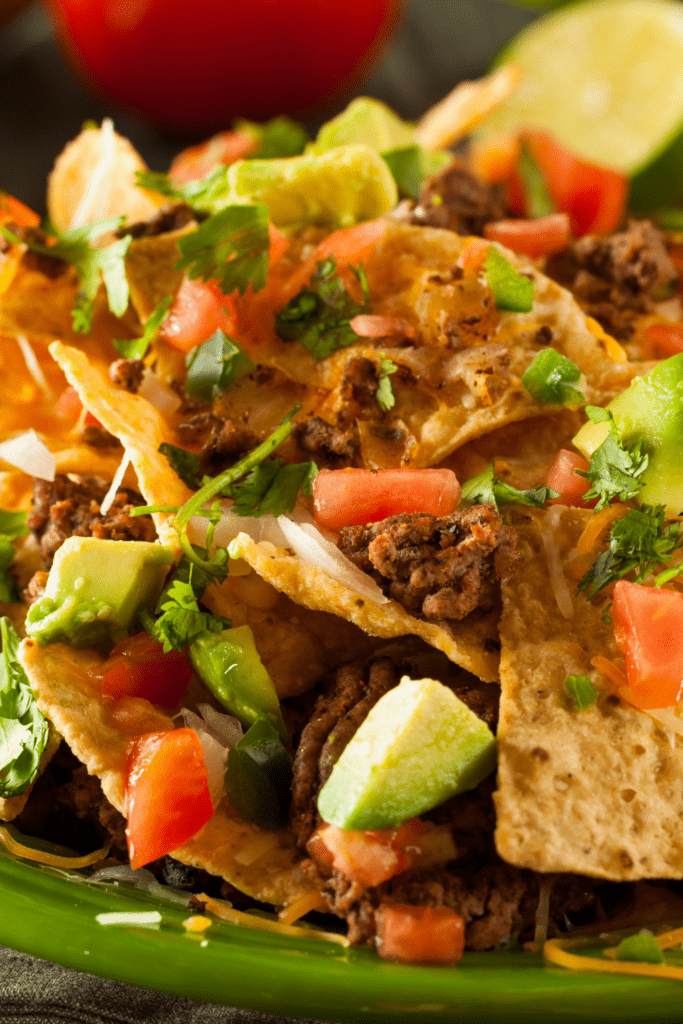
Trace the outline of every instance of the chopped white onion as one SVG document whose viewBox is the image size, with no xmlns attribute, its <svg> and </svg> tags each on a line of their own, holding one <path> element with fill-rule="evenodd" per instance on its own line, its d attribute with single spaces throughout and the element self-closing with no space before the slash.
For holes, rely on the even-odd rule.
<svg viewBox="0 0 683 1024">
<path fill-rule="evenodd" d="M 279 547 L 286 546 L 285 537 L 277 521 L 270 513 L 260 517 L 240 516 L 232 512 L 232 502 L 225 501 L 222 506 L 222 517 L 216 528 L 214 535 L 214 544 L 219 547 L 227 547 L 232 540 L 241 532 L 245 532 L 257 542 L 267 540 Z M 188 524 L 188 535 L 192 543 L 205 546 L 208 527 L 208 519 L 196 516 L 191 518 Z M 205 507 L 210 507 L 210 502 Z"/>
<path fill-rule="evenodd" d="M 558 548 L 555 535 L 563 512 L 566 506 L 560 505 L 554 505 L 546 511 L 541 530 L 542 539 L 547 558 L 551 588 L 561 614 L 568 619 L 573 617 L 574 611 L 572 596 L 563 572 Z"/>
<path fill-rule="evenodd" d="M 311 516 L 302 510 L 297 510 L 296 514 L 297 522 L 285 516 L 278 517 L 278 523 L 286 539 L 287 545 L 302 561 L 326 572 L 335 579 L 365 598 L 378 604 L 385 603 L 389 600 L 374 581 L 344 556 L 334 543 L 324 535 Z"/>
<path fill-rule="evenodd" d="M 182 708 L 176 717 L 181 718 L 185 727 L 193 729 L 197 732 L 202 748 L 204 762 L 206 766 L 208 787 L 214 806 L 218 803 L 222 795 L 228 749 L 201 717 L 188 709 Z"/>
<path fill-rule="evenodd" d="M 676 715 L 672 709 L 668 708 L 661 708 L 657 709 L 647 709 L 644 711 L 667 731 L 671 747 L 675 749 L 675 735 L 683 736 L 683 720 Z"/>
<path fill-rule="evenodd" d="M 162 918 L 161 914 L 157 911 L 131 911 L 129 912 L 109 912 L 101 913 L 96 915 L 96 921 L 101 925 L 126 925 L 142 927 L 155 927 L 161 924 Z"/>
<path fill-rule="evenodd" d="M 31 345 L 25 335 L 18 333 L 15 337 L 21 351 L 28 370 L 31 375 L 38 386 L 44 393 L 47 399 L 51 399 L 54 397 L 52 391 L 49 386 L 39 362 Z"/>
<path fill-rule="evenodd" d="M 115 154 L 115 138 L 113 122 L 109 117 L 102 120 L 100 132 L 101 150 L 100 158 L 94 165 L 82 196 L 69 225 L 70 230 L 101 219 L 109 201 Z"/>
<path fill-rule="evenodd" d="M 209 704 L 200 702 L 197 706 L 200 713 L 209 728 L 223 745 L 231 749 L 243 737 L 243 729 L 238 719 L 230 715 L 219 712 Z"/>
<path fill-rule="evenodd" d="M 115 474 L 110 487 L 103 499 L 100 506 L 100 515 L 106 515 L 112 505 L 123 480 L 126 471 L 131 461 L 130 455 L 126 452 L 123 457 L 119 466 Z"/>
<path fill-rule="evenodd" d="M 150 368 L 146 368 L 143 374 L 143 379 L 137 393 L 164 415 L 171 415 L 176 412 L 182 403 L 181 399 L 178 394 L 159 380 Z"/>
<path fill-rule="evenodd" d="M 114 865 L 100 869 L 87 878 L 89 884 L 95 883 L 97 884 L 109 882 L 127 882 L 142 890 L 147 892 L 156 897 L 172 901 L 187 906 L 188 895 L 168 886 L 162 885 L 149 870 L 142 868 L 134 870 L 128 865 Z"/>
<path fill-rule="evenodd" d="M 55 480 L 56 462 L 53 454 L 39 438 L 35 430 L 31 429 L 0 444 L 0 459 L 18 468 L 29 475 L 52 482 Z"/>
</svg>

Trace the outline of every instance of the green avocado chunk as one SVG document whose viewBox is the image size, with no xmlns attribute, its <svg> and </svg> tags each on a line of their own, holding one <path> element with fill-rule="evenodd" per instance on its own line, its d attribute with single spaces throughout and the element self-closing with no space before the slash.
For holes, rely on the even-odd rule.
<svg viewBox="0 0 683 1024">
<path fill-rule="evenodd" d="M 380 153 L 384 151 L 407 147 L 415 144 L 415 134 L 413 126 L 404 121 L 384 103 L 371 97 L 357 97 L 337 116 L 323 124 L 314 143 L 309 148 L 310 152 L 321 153 L 338 146 L 349 145 L 366 145 Z"/>
<path fill-rule="evenodd" d="M 137 609 L 142 606 L 152 608 L 162 588 L 168 568 L 173 562 L 172 550 L 158 544 L 139 541 L 120 541 L 71 536 L 57 551 L 48 579 L 44 597 L 31 606 L 26 621 L 26 633 L 43 645 L 59 640 L 78 648 L 90 647 L 105 651 L 126 636 Z"/>
<path fill-rule="evenodd" d="M 616 427 L 623 442 L 627 445 L 643 434 L 643 451 L 649 455 L 649 464 L 641 478 L 645 482 L 638 496 L 638 502 L 653 505 L 664 505 L 668 514 L 677 516 L 683 509 L 683 352 L 665 360 L 644 376 L 635 378 L 629 387 L 609 403 L 607 409 L 612 413 Z M 573 440 L 574 444 L 588 460 L 604 439 L 609 430 L 609 424 L 589 422 L 582 427 Z"/>
<path fill-rule="evenodd" d="M 459 793 L 473 788 L 493 771 L 496 763 L 496 741 L 490 729 L 447 687 L 432 679 L 414 680 L 404 676 L 399 686 L 391 690 L 379 700 L 341 754 L 318 797 L 318 809 L 324 821 L 346 829 L 370 830 L 394 827 Z"/>
</svg>

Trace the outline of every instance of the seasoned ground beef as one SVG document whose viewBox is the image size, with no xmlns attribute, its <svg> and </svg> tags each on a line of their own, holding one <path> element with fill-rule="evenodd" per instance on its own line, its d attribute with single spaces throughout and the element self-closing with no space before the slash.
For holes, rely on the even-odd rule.
<svg viewBox="0 0 683 1024">
<path fill-rule="evenodd" d="M 200 472 L 211 476 L 216 475 L 234 464 L 240 457 L 253 449 L 258 444 L 258 439 L 252 430 L 247 426 L 228 419 L 224 420 L 217 419 L 210 435 L 203 445 L 200 454 Z"/>
<path fill-rule="evenodd" d="M 39 540 L 43 556 L 48 567 L 62 543 L 70 536 L 92 536 L 104 539 L 153 541 L 156 537 L 153 521 L 148 515 L 133 518 L 128 514 L 131 507 L 145 504 L 141 496 L 127 489 L 119 489 L 111 507 L 104 517 L 100 512 L 100 505 L 109 488 L 109 484 L 96 478 L 70 477 L 58 475 L 52 483 L 38 479 L 34 480 L 33 508 L 26 523 Z"/>
<path fill-rule="evenodd" d="M 347 362 L 342 383 L 341 396 L 343 401 L 348 404 L 354 403 L 362 408 L 366 406 L 372 406 L 375 402 L 378 386 L 378 377 L 375 365 L 371 360 L 363 357 L 354 357 Z"/>
<path fill-rule="evenodd" d="M 144 362 L 140 359 L 126 359 L 122 358 L 111 363 L 109 370 L 110 377 L 114 384 L 127 390 L 133 393 L 137 392 L 142 382 L 145 367 Z"/>
<path fill-rule="evenodd" d="M 504 218 L 507 214 L 502 187 L 498 185 L 490 185 L 477 178 L 460 163 L 456 162 L 448 165 L 425 181 L 420 192 L 419 202 L 413 213 L 412 221 L 416 224 L 449 229 L 463 235 L 482 235 L 484 224 Z"/>
<path fill-rule="evenodd" d="M 177 230 L 198 219 L 197 214 L 188 206 L 182 202 L 163 206 L 150 220 L 136 223 L 132 225 L 126 225 L 120 230 L 119 235 L 131 234 L 133 238 L 150 237 Z"/>
<path fill-rule="evenodd" d="M 344 430 L 330 424 L 321 418 L 317 416 L 295 426 L 294 434 L 299 444 L 303 450 L 314 455 L 334 468 L 338 468 L 342 465 L 351 465 L 355 462 L 359 447 L 355 429 L 351 427 Z"/>
<path fill-rule="evenodd" d="M 388 596 L 398 601 L 408 612 L 424 615 L 428 620 L 461 619 L 477 608 L 491 609 L 495 577 L 502 578 L 509 573 L 517 558 L 515 552 L 517 537 L 513 528 L 503 525 L 502 519 L 492 505 L 477 505 L 442 518 L 422 513 L 400 514 L 371 525 L 343 527 L 338 546 L 351 561 L 374 578 Z"/>
<path fill-rule="evenodd" d="M 319 820 L 316 803 L 318 792 L 328 778 L 336 761 L 371 709 L 384 694 L 399 683 L 399 673 L 391 658 L 381 658 L 367 663 L 353 661 L 341 666 L 316 702 L 309 721 L 302 733 L 294 761 L 292 789 L 291 822 L 299 846 L 303 849 Z"/>
<path fill-rule="evenodd" d="M 24 252 L 21 263 L 28 269 L 37 271 L 54 280 L 67 272 L 69 265 L 62 259 L 33 251 L 29 249 Z M 36 243 L 45 247 L 47 238 L 44 232 L 38 227 L 23 226 L 10 222 L 5 225 L 15 236 L 27 243 Z M 3 252 L 10 248 L 12 243 L 3 237 L 1 251 Z"/>
<path fill-rule="evenodd" d="M 80 434 L 81 440 L 92 447 L 101 448 L 112 448 L 121 446 L 119 440 L 99 424 L 86 424 L 83 427 Z"/>
<path fill-rule="evenodd" d="M 607 237 L 587 236 L 573 243 L 570 248 L 548 260 L 546 270 L 549 275 L 566 286 L 583 302 L 590 313 L 613 335 L 626 341 L 634 331 L 635 314 L 650 311 L 654 299 L 666 297 L 667 290 L 678 278 L 677 270 L 667 252 L 665 235 L 649 221 L 630 221 L 626 229 Z"/>
</svg>

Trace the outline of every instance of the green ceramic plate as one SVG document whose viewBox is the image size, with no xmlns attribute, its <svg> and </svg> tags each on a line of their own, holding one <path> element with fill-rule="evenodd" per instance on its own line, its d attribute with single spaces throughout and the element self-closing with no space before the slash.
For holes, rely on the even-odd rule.
<svg viewBox="0 0 683 1024">
<path fill-rule="evenodd" d="M 218 922 L 202 935 L 186 933 L 181 924 L 188 912 L 182 907 L 123 885 L 93 884 L 83 875 L 31 864 L 0 854 L 0 943 L 72 968 L 170 994 L 271 1013 L 339 1022 L 450 1024 L 455 1020 L 475 1024 L 479 1022 L 582 1021 L 650 1021 L 660 1023 L 683 1019 L 683 988 L 678 982 L 570 972 L 547 965 L 536 955 L 519 952 L 468 953 L 456 969 L 403 967 L 383 962 L 369 949 L 349 949 L 315 939 L 292 939 Z M 98 924 L 95 915 L 109 911 L 139 911 L 159 909 L 163 920 L 156 929 Z"/>
</svg>

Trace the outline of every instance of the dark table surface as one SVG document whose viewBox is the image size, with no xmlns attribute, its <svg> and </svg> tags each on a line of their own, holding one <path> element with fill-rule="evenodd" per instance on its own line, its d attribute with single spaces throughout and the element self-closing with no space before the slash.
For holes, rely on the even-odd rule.
<svg viewBox="0 0 683 1024">
<path fill-rule="evenodd" d="M 45 212 L 45 182 L 53 160 L 86 119 L 113 115 L 118 132 L 130 138 L 151 168 L 165 169 L 180 146 L 127 114 L 113 109 L 87 92 L 72 75 L 54 41 L 50 25 L 39 5 L 31 5 L 0 32 L 0 187 L 38 211 Z M 406 118 L 415 118 L 461 80 L 483 74 L 493 56 L 533 16 L 529 11 L 498 0 L 407 0 L 401 28 L 372 71 L 353 91 L 382 98 Z M 126 1024 L 135 1020 L 156 1024 L 228 1024 L 282 1024 L 291 1019 L 170 997 L 53 965 L 0 946 L 0 1024 L 36 1024 L 48 1021 L 82 1024 Z M 293 1008 L 282 1006 L 283 1014 Z"/>
</svg>

